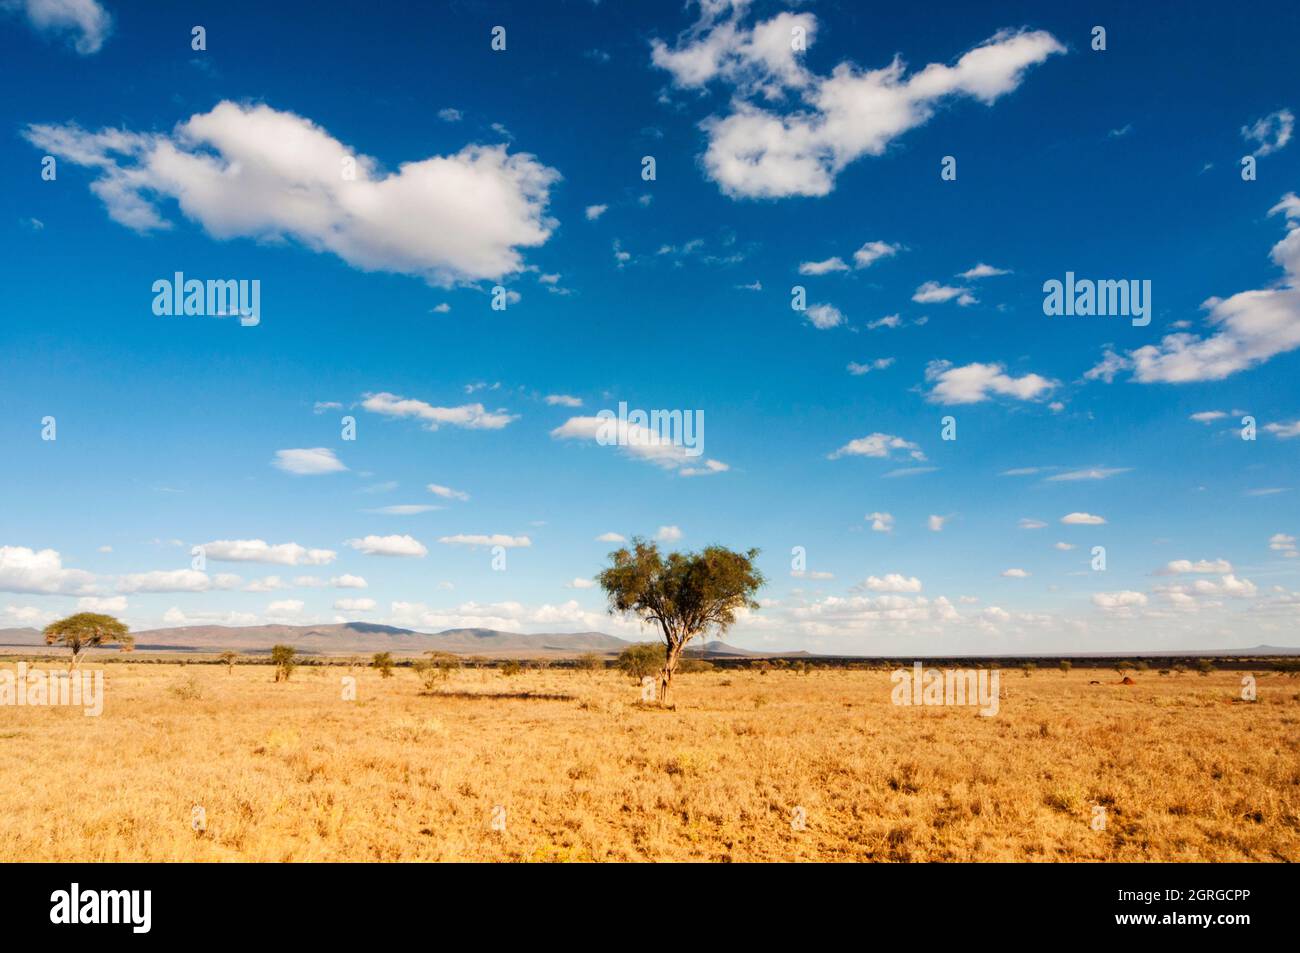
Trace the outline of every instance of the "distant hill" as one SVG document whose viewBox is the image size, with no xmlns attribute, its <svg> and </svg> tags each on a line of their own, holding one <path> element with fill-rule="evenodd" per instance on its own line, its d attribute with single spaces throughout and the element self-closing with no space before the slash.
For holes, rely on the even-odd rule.
<svg viewBox="0 0 1300 953">
<path fill-rule="evenodd" d="M 501 656 L 518 655 L 574 655 L 584 653 L 617 654 L 631 642 L 598 632 L 559 634 L 527 634 L 484 629 L 455 629 L 429 634 L 391 626 L 354 622 L 316 626 L 265 625 L 241 627 L 219 626 L 191 626 L 134 631 L 136 651 L 181 651 L 210 653 L 231 650 L 251 653 L 268 652 L 274 644 L 288 644 L 304 654 L 371 654 L 385 651 L 403 655 L 417 655 L 431 650 L 460 654 Z M 34 628 L 0 629 L 0 647 L 44 647 L 43 635 Z"/>
</svg>

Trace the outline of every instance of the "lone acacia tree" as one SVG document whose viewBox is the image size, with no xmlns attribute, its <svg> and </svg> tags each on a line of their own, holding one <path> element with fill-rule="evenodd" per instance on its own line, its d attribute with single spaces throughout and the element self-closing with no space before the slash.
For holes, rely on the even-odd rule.
<svg viewBox="0 0 1300 953">
<path fill-rule="evenodd" d="M 94 613 L 79 613 L 49 624 L 43 631 L 46 645 L 62 643 L 72 650 L 72 661 L 69 669 L 78 667 L 85 649 L 107 643 L 119 643 L 126 652 L 135 645 L 127 625 L 109 615 Z"/>
<path fill-rule="evenodd" d="M 660 680 L 660 703 L 667 704 L 672 678 L 686 643 L 695 636 L 703 636 L 712 627 L 719 635 L 734 623 L 738 609 L 758 609 L 754 596 L 765 580 L 753 564 L 759 552 L 756 548 L 742 554 L 720 546 L 710 546 L 698 553 L 671 553 L 663 557 L 656 544 L 638 537 L 632 540 L 632 549 L 622 548 L 610 554 L 611 565 L 596 577 L 608 597 L 610 613 L 629 613 L 658 624 L 665 639 L 665 658 Z"/>
</svg>

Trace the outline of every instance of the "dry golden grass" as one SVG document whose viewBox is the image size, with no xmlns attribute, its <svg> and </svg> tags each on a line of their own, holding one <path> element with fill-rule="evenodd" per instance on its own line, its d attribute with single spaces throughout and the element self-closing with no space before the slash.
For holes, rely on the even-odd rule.
<svg viewBox="0 0 1300 953">
<path fill-rule="evenodd" d="M 358 701 L 341 701 L 342 667 L 297 669 L 288 684 L 274 684 L 270 667 L 106 664 L 107 702 L 101 718 L 84 717 L 79 709 L 0 708 L 0 860 L 179 861 L 402 861 L 845 860 L 1294 861 L 1300 859 L 1300 681 L 1261 675 L 1257 703 L 1239 701 L 1240 674 L 1136 675 L 1137 686 L 1121 687 L 1114 672 L 1003 672 L 1001 713 L 984 719 L 968 708 L 894 707 L 886 671 L 714 672 L 678 677 L 675 712 L 640 706 L 637 686 L 614 672 L 528 671 L 511 679 L 491 670 L 463 670 L 431 697 L 408 668 L 387 679 L 358 667 Z M 489 696 L 523 692 L 567 696 L 559 701 Z M 1109 812 L 1105 831 L 1090 829 L 1094 804 Z M 195 805 L 206 812 L 206 831 L 190 828 Z M 806 830 L 791 829 L 794 808 L 806 811 Z M 505 808 L 505 831 L 491 829 L 497 805 Z"/>
</svg>

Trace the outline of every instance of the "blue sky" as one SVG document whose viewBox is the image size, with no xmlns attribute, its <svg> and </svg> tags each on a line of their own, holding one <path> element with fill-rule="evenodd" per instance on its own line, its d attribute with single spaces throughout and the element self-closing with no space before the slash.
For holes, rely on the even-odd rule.
<svg viewBox="0 0 1300 953">
<path fill-rule="evenodd" d="M 0 11 L 3 64 L 0 237 L 10 279 L 1 337 L 0 625 L 40 624 L 80 606 L 114 611 L 138 629 L 170 624 L 367 620 L 433 630 L 462 625 L 636 635 L 588 584 L 614 544 L 597 537 L 663 534 L 667 547 L 761 547 L 765 604 L 727 636 L 739 645 L 835 652 L 1078 651 L 1297 643 L 1300 409 L 1300 145 L 1292 144 L 1300 15 L 1281 2 L 1226 21 L 1207 3 L 1170 18 L 1109 3 L 1050 13 L 1033 4 L 867 9 L 851 3 L 381 4 L 361 14 L 234 2 L 192 12 L 168 5 L 23 0 Z M 584 421 L 619 405 L 704 413 L 703 456 L 599 445 Z M 1042 283 L 1066 276 L 1151 281 L 1153 312 L 1145 328 L 1122 316 L 1046 317 Z M 261 321 L 153 314 L 153 283 L 173 276 L 260 281 Z M 341 417 L 355 417 L 356 440 L 341 439 Z M 490 307 L 496 286 L 511 293 L 505 311 Z M 808 311 L 791 309 L 793 287 L 804 287 Z M 943 157 L 956 158 L 956 180 L 940 178 Z M 206 50 L 191 49 L 193 26 L 205 27 Z M 493 26 L 505 27 L 506 50 L 491 49 Z"/>
</svg>

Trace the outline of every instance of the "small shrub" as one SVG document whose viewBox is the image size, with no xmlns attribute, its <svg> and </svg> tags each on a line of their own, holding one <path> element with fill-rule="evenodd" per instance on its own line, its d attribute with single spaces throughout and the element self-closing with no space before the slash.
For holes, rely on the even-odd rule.
<svg viewBox="0 0 1300 953">
<path fill-rule="evenodd" d="M 387 679 L 392 677 L 393 673 L 393 661 L 391 653 L 384 652 L 382 653 L 375 653 L 372 658 L 371 666 L 379 671 L 382 678 Z"/>
</svg>

